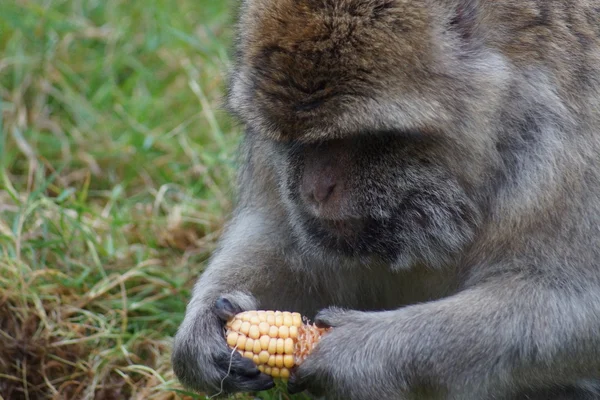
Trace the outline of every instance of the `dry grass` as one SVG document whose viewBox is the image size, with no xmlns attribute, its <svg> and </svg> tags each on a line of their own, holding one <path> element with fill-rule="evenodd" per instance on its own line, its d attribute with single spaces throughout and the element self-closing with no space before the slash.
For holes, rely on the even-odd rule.
<svg viewBox="0 0 600 400">
<path fill-rule="evenodd" d="M 234 151 L 239 134 L 219 109 L 231 32 L 228 2 L 197 0 L 135 2 L 124 0 L 19 0 L 0 3 L 0 399 L 161 399 L 204 398 L 183 392 L 172 374 L 169 358 L 171 338 L 182 319 L 192 284 L 202 269 L 231 207 Z M 266 399 L 287 398 L 280 389 L 260 396 Z"/>
</svg>

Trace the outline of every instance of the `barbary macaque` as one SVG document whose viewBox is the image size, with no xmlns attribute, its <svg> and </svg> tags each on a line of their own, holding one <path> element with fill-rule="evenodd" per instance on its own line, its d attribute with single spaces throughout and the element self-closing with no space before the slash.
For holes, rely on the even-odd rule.
<svg viewBox="0 0 600 400">
<path fill-rule="evenodd" d="M 173 347 L 173 370 L 185 386 L 212 394 L 271 389 L 274 380 L 227 346 L 223 333 L 224 321 L 241 310 L 272 309 L 299 312 L 332 329 L 290 377 L 289 391 L 347 400 L 394 399 L 517 400 L 600 399 L 600 0 L 243 0 L 241 5 L 235 57 L 228 94 L 228 108 L 245 126 L 237 206 L 209 266 L 198 281 Z"/>
</svg>

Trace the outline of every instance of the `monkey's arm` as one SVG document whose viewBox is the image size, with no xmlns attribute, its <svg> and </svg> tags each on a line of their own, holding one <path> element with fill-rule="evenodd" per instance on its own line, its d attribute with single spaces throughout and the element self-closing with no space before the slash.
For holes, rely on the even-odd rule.
<svg viewBox="0 0 600 400">
<path fill-rule="evenodd" d="M 226 344 L 223 334 L 223 323 L 230 316 L 243 310 L 261 307 L 284 309 L 298 309 L 304 282 L 302 277 L 292 272 L 281 254 L 287 237 L 282 226 L 276 226 L 275 219 L 266 217 L 267 210 L 255 207 L 240 207 L 225 233 L 207 269 L 197 282 L 183 322 L 175 338 L 173 354 L 173 369 L 183 384 L 193 389 L 212 393 L 263 390 L 273 386 L 272 378 L 260 373 L 251 360 L 242 358 L 237 352 L 232 353 Z"/>
<path fill-rule="evenodd" d="M 461 399 L 485 399 L 489 394 L 514 390 L 566 384 L 592 377 L 600 371 L 600 290 L 567 285 L 542 279 L 513 275 L 477 286 L 445 299 L 392 311 L 367 313 L 334 309 L 323 310 L 316 319 L 321 323 L 335 328 L 322 339 L 316 351 L 300 367 L 291 383 L 291 392 L 307 389 L 317 393 L 325 393 L 336 399 L 396 399 L 419 390 L 429 390 L 444 398 Z"/>
</svg>

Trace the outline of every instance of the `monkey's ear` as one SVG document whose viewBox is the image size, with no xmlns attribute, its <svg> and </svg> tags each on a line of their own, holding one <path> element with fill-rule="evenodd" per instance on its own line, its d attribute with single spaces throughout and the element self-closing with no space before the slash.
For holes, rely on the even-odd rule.
<svg viewBox="0 0 600 400">
<path fill-rule="evenodd" d="M 448 29 L 455 31 L 458 35 L 465 40 L 470 40 L 475 37 L 478 26 L 478 22 L 481 11 L 480 2 L 479 0 L 442 0 L 449 6 L 449 12 Z"/>
</svg>

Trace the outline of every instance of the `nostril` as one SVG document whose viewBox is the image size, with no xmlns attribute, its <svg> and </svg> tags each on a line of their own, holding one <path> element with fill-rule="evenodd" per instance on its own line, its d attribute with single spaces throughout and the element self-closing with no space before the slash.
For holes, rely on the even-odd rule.
<svg viewBox="0 0 600 400">
<path fill-rule="evenodd" d="M 336 182 L 330 175 L 318 180 L 313 188 L 313 198 L 319 203 L 324 203 L 331 196 L 336 186 Z"/>
</svg>

